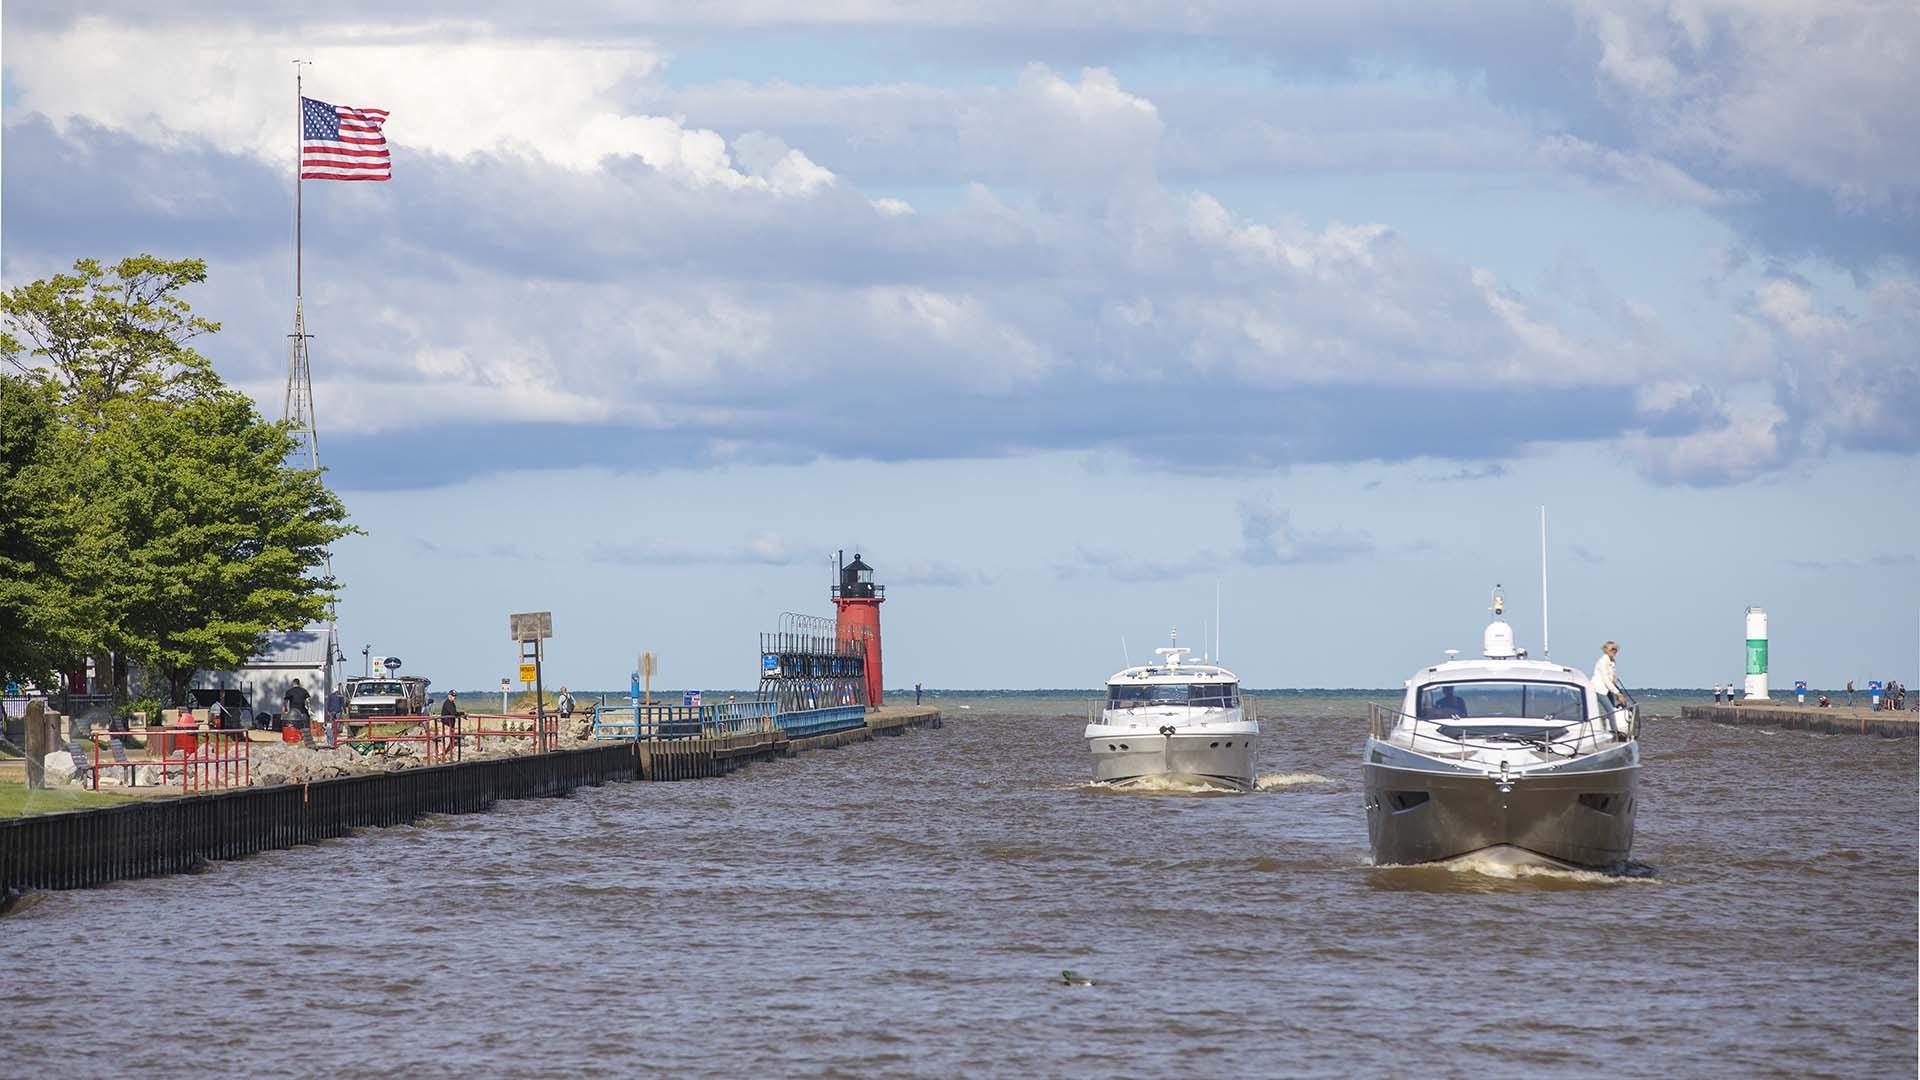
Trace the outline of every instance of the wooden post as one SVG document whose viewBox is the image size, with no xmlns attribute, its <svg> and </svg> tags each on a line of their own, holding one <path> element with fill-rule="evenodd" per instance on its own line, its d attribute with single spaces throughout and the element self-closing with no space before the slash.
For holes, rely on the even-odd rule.
<svg viewBox="0 0 1920 1080">
<path fill-rule="evenodd" d="M 25 762 L 27 786 L 32 789 L 46 788 L 44 758 L 52 747 L 52 733 L 48 722 L 44 699 L 34 699 L 28 703 L 25 718 Z"/>
</svg>

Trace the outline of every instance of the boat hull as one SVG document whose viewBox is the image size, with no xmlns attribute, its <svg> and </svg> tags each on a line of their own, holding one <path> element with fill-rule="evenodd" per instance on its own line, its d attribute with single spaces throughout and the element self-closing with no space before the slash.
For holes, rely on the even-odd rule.
<svg viewBox="0 0 1920 1080">
<path fill-rule="evenodd" d="M 1095 782 L 1116 783 L 1148 780 L 1223 787 L 1246 792 L 1254 787 L 1254 758 L 1258 736 L 1244 733 L 1211 733 L 1163 735 L 1152 733 L 1123 733 L 1088 738 Z"/>
<path fill-rule="evenodd" d="M 1615 761 L 1595 767 L 1516 774 L 1505 781 L 1481 771 L 1423 767 L 1415 754 L 1384 752 L 1371 743 L 1364 766 L 1369 833 L 1375 865 L 1439 862 L 1482 853 L 1503 863 L 1527 862 L 1584 869 L 1611 870 L 1622 868 L 1631 854 L 1639 767 L 1636 752 L 1613 755 Z"/>
</svg>

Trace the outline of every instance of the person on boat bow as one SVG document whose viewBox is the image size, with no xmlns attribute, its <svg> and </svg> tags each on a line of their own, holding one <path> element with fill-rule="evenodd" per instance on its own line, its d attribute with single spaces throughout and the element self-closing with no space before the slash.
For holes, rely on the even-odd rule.
<svg viewBox="0 0 1920 1080">
<path fill-rule="evenodd" d="M 1609 721 L 1615 735 L 1619 736 L 1619 726 L 1614 714 L 1625 707 L 1624 696 L 1619 686 L 1615 659 L 1619 650 L 1617 643 L 1609 639 L 1602 647 L 1601 654 L 1594 666 L 1589 686 L 1610 708 Z"/>
</svg>

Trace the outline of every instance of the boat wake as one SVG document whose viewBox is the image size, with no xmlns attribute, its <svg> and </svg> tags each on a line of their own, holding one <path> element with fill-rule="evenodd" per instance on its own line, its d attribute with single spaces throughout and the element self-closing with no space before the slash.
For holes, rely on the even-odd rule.
<svg viewBox="0 0 1920 1080">
<path fill-rule="evenodd" d="M 1591 870 L 1514 861 L 1509 854 L 1472 853 L 1439 863 L 1411 864 L 1386 864 L 1373 867 L 1374 885 L 1405 891 L 1470 892 L 1504 891 L 1513 887 L 1553 891 L 1598 888 L 1657 882 L 1653 866 L 1631 862 L 1615 871 Z"/>
<path fill-rule="evenodd" d="M 1330 778 L 1311 773 L 1292 772 L 1260 775 L 1256 778 L 1251 792 L 1223 782 L 1217 783 L 1175 779 L 1164 776 L 1148 776 L 1119 781 L 1094 781 L 1076 786 L 1082 790 L 1127 794 L 1180 795 L 1230 795 L 1279 792 L 1306 786 L 1335 784 Z"/>
<path fill-rule="evenodd" d="M 1226 795 L 1246 794 L 1243 790 L 1224 783 L 1213 783 L 1178 780 L 1162 776 L 1146 776 L 1126 780 L 1114 781 L 1093 781 L 1077 786 L 1082 790 L 1121 794 Z"/>
<path fill-rule="evenodd" d="M 1332 784 L 1336 782 L 1318 774 L 1295 772 L 1289 773 L 1267 774 L 1256 777 L 1255 784 L 1256 790 L 1263 792 L 1279 791 L 1295 787 L 1320 784 Z"/>
</svg>

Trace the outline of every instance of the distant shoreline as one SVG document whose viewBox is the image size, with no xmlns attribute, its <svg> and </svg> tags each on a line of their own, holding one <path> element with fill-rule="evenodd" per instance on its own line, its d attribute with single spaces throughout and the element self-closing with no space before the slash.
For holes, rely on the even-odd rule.
<svg viewBox="0 0 1920 1080">
<path fill-rule="evenodd" d="M 1103 687 L 1097 685 L 1085 687 L 963 689 L 925 687 L 919 692 L 928 697 L 989 697 L 1026 696 L 1030 697 L 1098 695 Z M 1370 688 L 1290 687 L 1265 688 L 1243 687 L 1245 693 L 1262 696 L 1299 695 L 1341 696 L 1358 695 L 1389 695 L 1397 697 L 1404 693 L 1404 686 Z M 1714 697 L 1714 689 L 1710 687 L 1628 688 L 1637 699 L 1691 696 Z M 626 686 L 615 689 L 585 689 L 573 691 L 575 697 L 582 701 L 596 700 L 601 696 L 624 699 L 628 694 Z M 699 688 L 702 694 L 709 697 L 720 695 L 749 696 L 757 692 L 754 688 Z M 476 689 L 458 688 L 456 692 L 461 698 L 498 696 L 500 692 L 497 687 Z M 656 688 L 651 691 L 655 701 L 682 697 L 690 688 Z M 1795 692 L 1774 690 L 1769 699 L 1778 702 L 1793 702 Z M 887 697 L 912 696 L 916 691 L 910 687 L 886 689 Z M 1844 695 L 1844 690 L 1826 689 L 1806 691 L 1809 699 L 1817 699 L 1817 694 Z M 1863 690 L 1855 690 L 1856 701 L 1865 701 L 1869 694 Z M 509 693 L 516 697 L 525 692 L 517 689 Z M 548 691 L 550 697 L 558 692 L 551 686 Z"/>
</svg>

